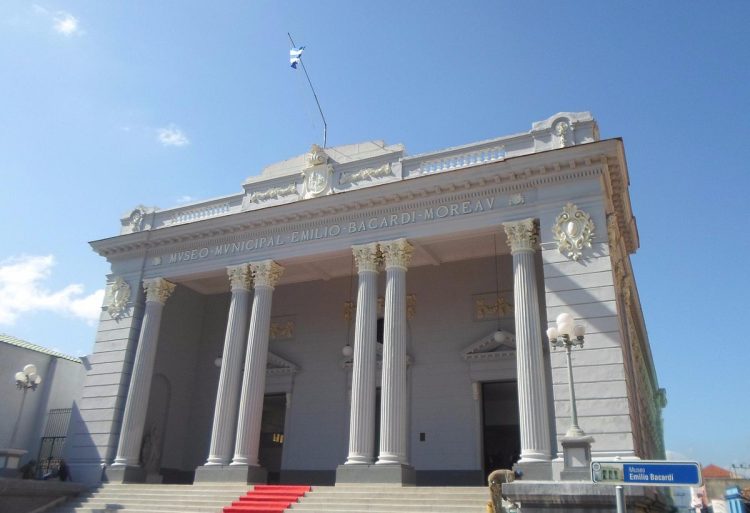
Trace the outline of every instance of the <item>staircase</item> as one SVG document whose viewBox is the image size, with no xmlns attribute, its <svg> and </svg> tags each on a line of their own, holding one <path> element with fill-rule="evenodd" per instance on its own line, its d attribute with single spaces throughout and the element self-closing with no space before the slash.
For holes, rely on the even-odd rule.
<svg viewBox="0 0 750 513">
<path fill-rule="evenodd" d="M 45 513 L 218 513 L 225 507 L 247 492 L 253 485 L 219 483 L 211 484 L 207 483 L 192 485 L 135 484 L 104 484 L 98 488 L 69 501 Z"/>
<path fill-rule="evenodd" d="M 484 487 L 404 487 L 364 485 L 360 486 L 315 487 L 287 511 L 291 513 L 423 513 L 483 513 L 487 511 L 486 506 L 490 499 L 488 489 Z"/>
<path fill-rule="evenodd" d="M 487 487 L 405 487 L 372 485 L 328 487 L 322 486 L 271 486 L 218 483 L 212 484 L 207 483 L 192 485 L 118 484 L 106 484 L 46 513 L 279 513 L 390 513 L 485 513 L 489 495 Z"/>
</svg>

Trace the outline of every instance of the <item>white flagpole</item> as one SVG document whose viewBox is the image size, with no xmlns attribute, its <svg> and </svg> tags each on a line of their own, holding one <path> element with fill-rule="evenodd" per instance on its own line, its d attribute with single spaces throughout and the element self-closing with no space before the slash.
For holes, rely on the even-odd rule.
<svg viewBox="0 0 750 513">
<path fill-rule="evenodd" d="M 314 97 L 322 119 L 324 127 L 323 134 L 324 139 L 323 142 L 323 148 L 325 148 L 327 143 L 327 124 L 321 107 L 318 98 L 305 67 L 304 63 L 300 55 L 298 58 L 306 77 Z M 288 32 L 288 36 L 293 47 L 297 48 L 291 36 Z"/>
</svg>

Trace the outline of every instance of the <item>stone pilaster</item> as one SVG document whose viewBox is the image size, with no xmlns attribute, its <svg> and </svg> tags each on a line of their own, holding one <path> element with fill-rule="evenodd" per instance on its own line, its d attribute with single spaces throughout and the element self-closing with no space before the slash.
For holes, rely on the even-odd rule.
<svg viewBox="0 0 750 513">
<path fill-rule="evenodd" d="M 271 260 L 250 264 L 254 280 L 255 296 L 253 303 L 247 345 L 244 374 L 241 393 L 234 455 L 231 466 L 259 467 L 258 456 L 267 363 L 272 297 L 274 289 L 283 271 L 283 267 Z"/>
<path fill-rule="evenodd" d="M 143 279 L 143 285 L 146 296 L 145 311 L 133 366 L 120 434 L 117 453 L 112 468 L 124 470 L 123 475 L 119 475 L 114 479 L 131 480 L 138 480 L 143 472 L 139 467 L 139 455 L 147 410 L 158 340 L 158 336 L 164 304 L 176 286 L 162 278 Z"/>
<path fill-rule="evenodd" d="M 383 353 L 381 399 L 381 428 L 378 464 L 408 465 L 407 444 L 406 359 L 406 271 L 411 258 L 413 248 L 405 238 L 380 243 L 387 275 L 386 282 Z"/>
<path fill-rule="evenodd" d="M 252 276 L 249 264 L 227 267 L 232 293 L 221 364 L 221 369 L 218 387 L 209 455 L 205 466 L 228 465 L 232 455 L 238 411 L 238 402 L 241 384 L 242 364 L 244 353 L 243 342 L 247 337 L 248 316 Z"/>
<path fill-rule="evenodd" d="M 534 219 L 526 219 L 521 221 L 504 223 L 504 227 L 513 258 L 517 374 L 519 405 L 519 415 L 521 442 L 521 458 L 518 464 L 537 463 L 547 464 L 551 461 L 550 448 L 550 431 L 544 366 L 543 345 L 534 255 L 538 245 L 538 228 Z"/>
<path fill-rule="evenodd" d="M 376 384 L 375 380 L 377 321 L 377 277 L 379 261 L 378 247 L 377 243 L 371 243 L 352 247 L 358 270 L 359 280 L 356 312 L 350 422 L 349 452 L 346 464 L 372 464 L 374 459 L 374 439 Z"/>
</svg>

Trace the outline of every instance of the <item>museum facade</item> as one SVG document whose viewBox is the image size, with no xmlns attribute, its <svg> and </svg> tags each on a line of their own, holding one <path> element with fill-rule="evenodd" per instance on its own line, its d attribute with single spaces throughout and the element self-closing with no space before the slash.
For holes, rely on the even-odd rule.
<svg viewBox="0 0 750 513">
<path fill-rule="evenodd" d="M 658 384 L 629 257 L 640 244 L 628 193 L 629 178 L 621 139 L 600 140 L 596 123 L 589 113 L 559 113 L 522 133 L 408 157 L 403 146 L 374 141 L 331 148 L 312 147 L 309 153 L 272 165 L 243 183 L 241 193 L 164 211 L 140 206 L 123 217 L 120 235 L 90 243 L 112 266 L 82 400 L 77 403 L 67 450 L 69 464 L 78 479 L 163 482 L 219 481 L 331 483 L 482 484 L 488 472 L 517 465 L 531 476 L 554 480 L 563 468 L 561 442 L 572 420 L 565 351 L 552 349 L 544 332 L 564 312 L 586 328 L 585 345 L 572 353 L 579 427 L 592 438 L 592 457 L 663 458 L 661 415 L 666 396 Z"/>
</svg>

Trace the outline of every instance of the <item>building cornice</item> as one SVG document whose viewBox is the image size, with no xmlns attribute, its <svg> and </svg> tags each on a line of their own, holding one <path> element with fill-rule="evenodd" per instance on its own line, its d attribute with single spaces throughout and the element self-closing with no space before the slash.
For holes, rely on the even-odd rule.
<svg viewBox="0 0 750 513">
<path fill-rule="evenodd" d="M 479 192 L 494 194 L 518 192 L 578 179 L 602 176 L 606 193 L 629 253 L 635 252 L 639 244 L 627 189 L 628 179 L 621 139 L 606 140 L 515 157 L 496 162 L 420 176 L 338 194 L 205 219 L 183 224 L 122 235 L 92 242 L 92 248 L 104 257 L 118 259 L 149 249 L 170 247 L 182 243 L 209 238 L 240 235 L 253 231 L 260 235 L 271 234 L 281 229 L 303 228 L 323 220 L 332 221 L 384 214 L 407 203 L 410 208 L 417 208 L 437 198 L 447 201 L 469 198 Z"/>
</svg>

